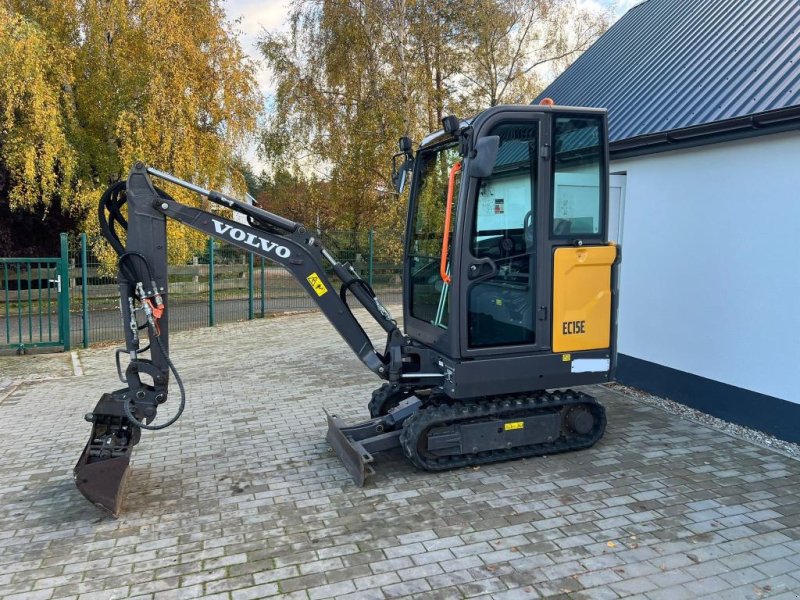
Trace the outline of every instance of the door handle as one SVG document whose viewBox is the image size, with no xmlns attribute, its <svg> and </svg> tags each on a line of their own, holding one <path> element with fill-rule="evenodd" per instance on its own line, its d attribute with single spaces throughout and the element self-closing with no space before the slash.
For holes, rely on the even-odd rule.
<svg viewBox="0 0 800 600">
<path fill-rule="evenodd" d="M 455 177 L 461 170 L 461 161 L 454 164 L 450 170 L 449 174 L 446 206 L 440 261 L 440 277 L 445 284 L 451 284 L 451 276 L 447 273 L 449 245 L 449 237 L 452 212 L 455 183 Z"/>
<path fill-rule="evenodd" d="M 488 258 L 476 259 L 470 264 L 468 270 L 468 276 L 469 280 L 473 281 L 477 279 L 487 279 L 496 275 L 498 271 L 498 267 L 493 259 L 486 257 Z"/>
<path fill-rule="evenodd" d="M 50 283 L 56 283 L 57 285 L 57 292 L 60 293 L 61 291 L 61 275 L 57 275 L 57 279 L 48 279 L 49 284 Z"/>
</svg>

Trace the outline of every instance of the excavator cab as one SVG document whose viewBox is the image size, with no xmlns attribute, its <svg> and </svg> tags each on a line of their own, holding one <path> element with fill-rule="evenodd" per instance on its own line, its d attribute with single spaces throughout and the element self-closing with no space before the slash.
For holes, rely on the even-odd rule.
<svg viewBox="0 0 800 600">
<path fill-rule="evenodd" d="M 187 403 L 183 383 L 168 353 L 167 218 L 280 264 L 294 276 L 365 366 L 384 382 L 367 403 L 371 419 L 354 425 L 328 414 L 327 439 L 357 485 L 363 485 L 378 452 L 398 447 L 417 468 L 434 471 L 588 448 L 602 437 L 606 424 L 604 407 L 586 393 L 569 387 L 611 381 L 615 369 L 618 248 L 607 239 L 608 158 L 605 110 L 544 105 L 494 107 L 467 121 L 446 117 L 441 130 L 425 138 L 414 155 L 408 138 L 401 139 L 401 165 L 393 177 L 398 188 L 411 181 L 405 244 L 403 322 L 402 329 L 353 266 L 339 261 L 321 244 L 319 233 L 293 221 L 141 163 L 135 164 L 126 181 L 111 185 L 99 202 L 100 229 L 119 257 L 120 309 L 126 337 L 124 349 L 118 351 L 118 374 L 124 387 L 104 395 L 86 418 L 92 425 L 91 436 L 73 472 L 78 489 L 92 502 L 115 515 L 119 513 L 133 449 L 140 440 L 141 429 L 162 430 L 176 421 Z M 155 185 L 153 179 L 167 180 L 245 217 L 237 220 L 180 203 Z M 350 307 L 358 303 L 387 333 L 385 348 L 377 350 Z M 156 419 L 161 406 L 167 402 L 171 378 L 178 384 L 181 402 L 166 421 Z M 119 356 L 129 359 L 123 374 Z"/>
<path fill-rule="evenodd" d="M 607 126 L 605 110 L 542 105 L 494 107 L 465 122 L 450 116 L 443 120 L 444 129 L 425 138 L 415 155 L 406 228 L 404 275 L 404 337 L 401 374 L 374 392 L 369 406 L 373 421 L 351 426 L 331 417 L 328 438 L 357 483 L 363 483 L 375 451 L 383 450 L 393 434 L 409 460 L 421 469 L 438 470 L 586 448 L 601 438 L 605 427 L 605 409 L 587 393 L 559 389 L 611 381 L 615 369 L 618 248 L 607 238 L 608 172 Z"/>
<path fill-rule="evenodd" d="M 612 269 L 619 252 L 607 242 L 608 169 L 605 110 L 542 106 L 502 106 L 489 109 L 473 120 L 460 123 L 458 130 L 437 132 L 424 140 L 416 156 L 407 225 L 404 303 L 404 323 L 407 336 L 442 355 L 455 380 L 445 389 L 456 398 L 475 396 L 474 379 L 486 380 L 479 393 L 508 393 L 607 381 L 611 376 L 614 362 Z M 486 172 L 475 177 L 474 162 L 484 160 L 479 167 Z M 491 167 L 487 171 L 483 152 L 492 156 Z M 497 138 L 496 150 L 481 141 Z M 583 371 L 583 365 L 604 366 L 599 370 Z"/>
</svg>

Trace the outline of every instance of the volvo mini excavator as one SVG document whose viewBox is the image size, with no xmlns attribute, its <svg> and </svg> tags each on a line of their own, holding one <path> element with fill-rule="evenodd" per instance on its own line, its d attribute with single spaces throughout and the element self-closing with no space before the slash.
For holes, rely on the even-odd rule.
<svg viewBox="0 0 800 600">
<path fill-rule="evenodd" d="M 329 414 L 327 439 L 358 486 L 363 484 L 377 452 L 398 447 L 417 468 L 435 471 L 588 448 L 603 436 L 606 423 L 604 407 L 584 392 L 559 389 L 611 381 L 615 368 L 618 247 L 607 240 L 608 158 L 605 110 L 547 105 L 495 106 L 468 120 L 445 116 L 442 130 L 425 137 L 414 154 L 409 138 L 400 139 L 400 152 L 393 158 L 395 185 L 399 193 L 411 178 L 405 245 L 402 330 L 354 267 L 340 262 L 322 245 L 319 235 L 300 224 L 215 191 L 207 190 L 139 162 L 134 165 L 126 181 L 112 185 L 99 200 L 100 230 L 118 255 L 120 307 L 125 331 L 125 349 L 117 351 L 117 370 L 124 387 L 103 395 L 86 419 L 93 425 L 90 438 L 74 470 L 75 483 L 87 499 L 117 516 L 133 450 L 143 430 L 163 429 L 178 420 L 186 401 L 183 383 L 169 356 L 169 309 L 166 219 L 173 219 L 220 240 L 273 261 L 291 272 L 361 361 L 384 383 L 374 391 L 368 405 L 371 419 L 352 426 Z M 229 210 L 220 214 L 181 204 L 153 183 L 157 178 L 190 190 Z M 362 305 L 387 333 L 386 346 L 378 352 L 354 315 L 347 300 Z M 157 409 L 167 401 L 170 372 L 180 390 L 180 403 L 169 420 L 156 422 Z M 229 211 L 245 215 L 241 222 L 227 217 Z M 129 360 L 123 375 L 119 356 Z"/>
</svg>

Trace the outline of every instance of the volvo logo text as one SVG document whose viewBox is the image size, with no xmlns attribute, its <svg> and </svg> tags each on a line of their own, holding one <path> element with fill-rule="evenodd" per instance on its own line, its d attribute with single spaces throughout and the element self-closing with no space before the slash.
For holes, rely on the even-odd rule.
<svg viewBox="0 0 800 600">
<path fill-rule="evenodd" d="M 289 258 L 291 254 L 290 250 L 286 247 L 261 237 L 253 233 L 249 233 L 241 229 L 234 227 L 227 223 L 212 219 L 217 234 L 225 235 L 235 241 L 242 242 L 254 248 L 261 248 L 266 252 L 270 252 L 281 258 Z"/>
</svg>

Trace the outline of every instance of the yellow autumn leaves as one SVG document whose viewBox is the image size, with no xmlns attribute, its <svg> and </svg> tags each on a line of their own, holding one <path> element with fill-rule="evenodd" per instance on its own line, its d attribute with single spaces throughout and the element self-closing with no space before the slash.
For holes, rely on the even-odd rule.
<svg viewBox="0 0 800 600">
<path fill-rule="evenodd" d="M 244 180 L 237 168 L 241 145 L 255 130 L 262 103 L 251 62 L 245 56 L 218 0 L 141 0 L 134 3 L 123 0 L 55 0 L 44 7 L 35 3 L 10 1 L 0 5 L 0 168 L 5 171 L 6 189 L 1 191 L 14 211 L 24 210 L 43 216 L 55 208 L 71 215 L 89 231 L 96 230 L 94 207 L 103 189 L 110 183 L 124 177 L 134 160 L 141 160 L 206 186 L 244 192 Z M 176 258 L 186 257 L 204 241 L 181 227 L 169 231 Z"/>
<path fill-rule="evenodd" d="M 263 201 L 266 207 L 324 229 L 357 230 L 401 228 L 406 207 L 392 192 L 389 163 L 400 135 L 409 135 L 417 142 L 449 112 L 466 117 L 494 103 L 529 102 L 548 75 L 565 67 L 607 27 L 606 15 L 588 10 L 580 0 L 329 0 L 291 2 L 287 14 L 290 27 L 287 33 L 263 33 L 260 45 L 261 56 L 274 74 L 275 89 L 265 126 L 258 132 L 257 118 L 264 112 L 252 61 L 246 57 L 219 0 L 51 0 L 47 2 L 8 0 L 0 4 L 0 202 L 46 221 L 50 212 L 68 215 L 68 226 L 96 233 L 95 203 L 108 184 L 125 177 L 133 161 L 140 160 L 200 185 L 241 194 L 245 189 L 240 147 L 249 136 L 260 135 L 262 155 L 274 168 Z M 169 232 L 171 259 L 182 261 L 203 245 L 203 238 L 171 223 Z M 166 187 L 182 201 L 197 202 L 197 198 Z"/>
<path fill-rule="evenodd" d="M 9 200 L 12 206 L 32 208 L 42 199 L 67 192 L 66 182 L 70 180 L 74 172 L 76 161 L 75 152 L 67 139 L 67 124 L 70 118 L 69 103 L 65 101 L 65 89 L 71 85 L 72 79 L 68 67 L 71 56 L 39 28 L 19 15 L 10 14 L 0 4 L 0 82 L 0 150 L 9 178 L 16 184 L 10 189 Z"/>
</svg>

